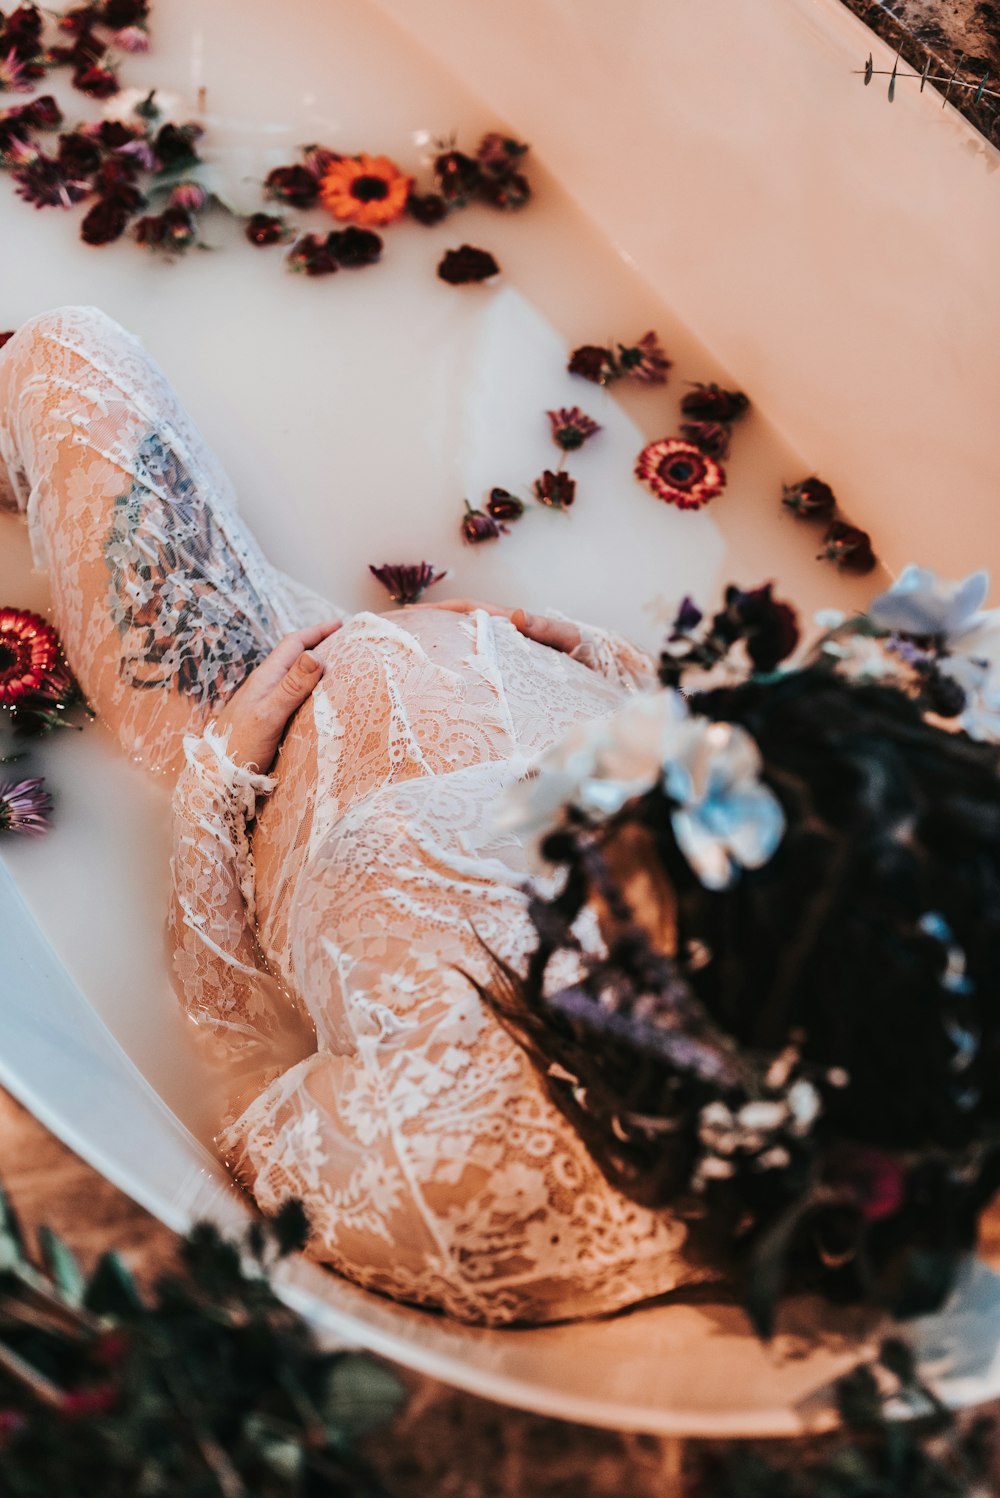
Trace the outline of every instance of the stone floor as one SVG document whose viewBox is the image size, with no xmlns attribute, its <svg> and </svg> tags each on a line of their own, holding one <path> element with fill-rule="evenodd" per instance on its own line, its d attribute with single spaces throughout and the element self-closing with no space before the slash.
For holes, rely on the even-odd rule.
<svg viewBox="0 0 1000 1498">
<path fill-rule="evenodd" d="M 1000 146 L 1000 97 L 990 97 L 989 90 L 1000 90 L 1000 4 L 990 0 L 843 0 L 873 31 L 901 55 L 901 72 L 921 72 L 929 61 L 931 76 L 949 78 L 955 71 L 955 82 L 949 90 L 945 82 L 935 85 L 994 145 Z M 980 103 L 972 102 L 984 73 L 989 73 Z M 917 82 L 897 82 L 897 88 L 920 88 Z M 874 78 L 871 86 L 887 87 L 887 78 Z M 976 87 L 962 87 L 972 82 Z"/>
</svg>

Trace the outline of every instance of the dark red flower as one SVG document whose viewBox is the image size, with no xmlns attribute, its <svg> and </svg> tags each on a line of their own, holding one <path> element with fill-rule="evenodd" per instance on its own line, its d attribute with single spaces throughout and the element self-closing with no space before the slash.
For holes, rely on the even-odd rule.
<svg viewBox="0 0 1000 1498">
<path fill-rule="evenodd" d="M 487 513 L 496 521 L 501 522 L 515 521 L 522 516 L 525 508 L 524 504 L 518 497 L 501 487 L 493 487 L 486 504 Z"/>
<path fill-rule="evenodd" d="M 654 331 L 649 331 L 632 346 L 618 345 L 618 362 L 623 374 L 647 384 L 664 384 L 672 362 L 667 357 Z"/>
<path fill-rule="evenodd" d="M 537 500 L 548 507 L 565 511 L 574 503 L 576 483 L 570 474 L 562 471 L 556 472 L 549 470 L 544 470 L 542 475 L 534 482 L 533 491 Z"/>
<path fill-rule="evenodd" d="M 376 263 L 381 257 L 384 242 L 376 232 L 351 225 L 343 231 L 332 231 L 327 237 L 327 245 L 341 267 L 346 268 L 360 268 Z"/>
<path fill-rule="evenodd" d="M 419 223 L 428 227 L 433 226 L 440 222 L 447 216 L 448 206 L 443 197 L 435 193 L 421 195 L 410 193 L 407 202 L 407 212 Z"/>
<path fill-rule="evenodd" d="M 103 1384 L 68 1392 L 63 1397 L 61 1408 L 64 1415 L 77 1418 L 83 1418 L 108 1414 L 117 1406 L 119 1398 L 118 1392 L 111 1384 Z"/>
<path fill-rule="evenodd" d="M 63 122 L 64 116 L 53 96 L 44 95 L 16 109 L 16 114 L 23 122 L 33 128 L 44 130 L 57 129 Z"/>
<path fill-rule="evenodd" d="M 424 562 L 418 564 L 384 564 L 379 567 L 369 564 L 369 570 L 386 589 L 393 600 L 402 605 L 414 604 L 428 587 L 447 577 L 447 571 L 436 572 L 431 564 Z"/>
<path fill-rule="evenodd" d="M 481 179 L 481 170 L 477 161 L 457 150 L 449 150 L 438 155 L 434 162 L 433 168 L 440 195 L 450 206 L 464 206 L 477 192 Z"/>
<path fill-rule="evenodd" d="M 93 64 L 76 72 L 73 76 L 73 84 L 81 92 L 98 99 L 107 99 L 119 91 L 119 83 L 113 69 Z"/>
<path fill-rule="evenodd" d="M 728 422 L 735 420 L 747 410 L 749 405 L 748 398 L 741 392 L 725 391 L 713 382 L 709 384 L 696 384 L 694 389 L 682 398 L 680 408 L 684 414 L 700 419 Z"/>
<path fill-rule="evenodd" d="M 183 251 L 190 247 L 197 240 L 197 227 L 195 219 L 187 210 L 177 206 L 167 206 L 162 215 L 164 230 L 163 244 L 165 248 Z"/>
<path fill-rule="evenodd" d="M 16 330 L 10 330 L 6 331 L 0 332 L 0 348 L 3 348 L 15 334 Z"/>
<path fill-rule="evenodd" d="M 572 451 L 581 447 L 587 439 L 601 429 L 600 425 L 577 407 L 549 411 L 546 413 L 550 421 L 552 438 L 563 451 Z"/>
<path fill-rule="evenodd" d="M 31 5 L 17 7 L 6 19 L 0 44 L 3 50 L 13 49 L 20 58 L 33 59 L 41 49 L 41 37 L 43 26 L 43 20 L 40 11 Z"/>
<path fill-rule="evenodd" d="M 635 476 L 649 488 L 656 497 L 684 509 L 699 509 L 720 493 L 725 485 L 725 472 L 718 463 L 693 444 L 677 438 L 666 438 L 646 445 L 636 461 Z"/>
<path fill-rule="evenodd" d="M 568 365 L 568 371 L 603 386 L 611 383 L 621 377 L 622 372 L 611 349 L 592 345 L 583 345 L 572 351 Z"/>
<path fill-rule="evenodd" d="M 476 158 L 482 171 L 494 176 L 505 176 L 515 169 L 528 150 L 528 146 L 498 132 L 489 132 L 483 136 L 477 149 Z"/>
<path fill-rule="evenodd" d="M 176 184 L 171 190 L 168 199 L 168 207 L 182 210 L 192 215 L 202 212 L 208 204 L 210 195 L 202 185 L 195 181 L 184 181 Z"/>
<path fill-rule="evenodd" d="M 148 0 L 104 0 L 99 9 L 99 16 L 103 24 L 115 30 L 125 27 L 140 24 L 148 18 L 149 10 Z"/>
<path fill-rule="evenodd" d="M 299 208 L 314 207 L 318 199 L 319 181 L 306 167 L 297 165 L 276 168 L 270 172 L 264 183 L 264 191 L 266 196 Z"/>
<path fill-rule="evenodd" d="M 142 132 L 138 127 L 131 127 L 119 120 L 103 120 L 81 125 L 78 129 L 78 133 L 96 141 L 99 145 L 108 150 L 114 150 L 134 142 L 141 136 Z"/>
<path fill-rule="evenodd" d="M 82 241 L 93 246 L 102 246 L 117 240 L 124 234 L 130 219 L 130 211 L 121 199 L 101 197 L 93 204 L 82 220 L 80 233 Z"/>
<path fill-rule="evenodd" d="M 42 617 L 30 611 L 21 611 L 10 608 L 0 608 L 0 707 L 10 707 L 27 698 L 43 692 L 55 680 L 63 683 L 67 677 L 57 633 Z"/>
<path fill-rule="evenodd" d="M 200 161 L 195 145 L 204 133 L 203 127 L 192 121 L 179 126 L 169 122 L 161 126 L 153 141 L 153 150 L 162 170 L 176 171 L 189 168 Z"/>
<path fill-rule="evenodd" d="M 499 273 L 499 265 L 490 253 L 466 244 L 454 250 L 447 251 L 438 266 L 437 273 L 440 278 L 450 284 L 455 285 L 478 283 L 489 279 Z"/>
<path fill-rule="evenodd" d="M 134 226 L 133 235 L 137 243 L 147 248 L 158 248 L 163 246 L 166 235 L 166 227 L 163 214 L 145 216 L 139 219 Z"/>
<path fill-rule="evenodd" d="M 288 237 L 291 232 L 283 220 L 277 217 L 262 212 L 253 214 L 247 219 L 244 229 L 245 237 L 253 244 L 259 246 L 269 246 L 277 243 Z"/>
<path fill-rule="evenodd" d="M 59 136 L 57 161 L 60 167 L 66 174 L 79 178 L 92 176 L 100 167 L 102 159 L 100 148 L 93 140 L 77 131 Z"/>
<path fill-rule="evenodd" d="M 328 238 L 314 233 L 309 233 L 299 237 L 292 246 L 286 258 L 286 263 L 291 270 L 311 276 L 318 276 L 332 274 L 339 268 L 335 257 L 328 244 Z"/>
<path fill-rule="evenodd" d="M 70 34 L 76 35 L 85 30 L 90 30 L 98 20 L 98 6 L 89 4 L 76 7 L 66 12 L 59 18 L 58 25 L 59 29 Z"/>
<path fill-rule="evenodd" d="M 783 486 L 782 503 L 800 518 L 813 519 L 811 518 L 828 519 L 832 517 L 836 508 L 836 498 L 830 486 L 816 477 L 810 477 L 793 486 Z"/>
<path fill-rule="evenodd" d="M 521 208 L 531 199 L 531 189 L 528 180 L 520 173 L 513 172 L 506 176 L 500 177 L 483 176 L 478 191 L 478 197 L 492 206 L 507 211 L 515 211 Z"/>
<path fill-rule="evenodd" d="M 876 567 L 877 559 L 873 552 L 869 535 L 864 531 L 843 521 L 836 520 L 830 525 L 824 538 L 824 548 L 817 558 L 835 561 L 840 570 L 865 575 Z"/>
<path fill-rule="evenodd" d="M 303 167 L 319 182 L 326 174 L 332 165 L 344 159 L 342 155 L 317 144 L 313 144 L 303 148 Z"/>
<path fill-rule="evenodd" d="M 711 421 L 697 421 L 681 425 L 681 433 L 685 440 L 691 443 L 709 456 L 720 461 L 728 458 L 731 434 L 729 426 L 724 423 Z"/>
<path fill-rule="evenodd" d="M 86 180 L 69 175 L 56 160 L 39 153 L 34 161 L 13 173 L 13 179 L 16 185 L 15 190 L 21 198 L 39 208 L 50 206 L 70 207 L 86 196 L 91 188 Z"/>
<path fill-rule="evenodd" d="M 470 544 L 478 544 L 484 541 L 497 538 L 503 533 L 507 533 L 507 527 L 479 509 L 475 509 L 465 500 L 466 512 L 462 519 L 461 527 L 464 540 Z"/>
<path fill-rule="evenodd" d="M 714 617 L 713 628 L 718 638 L 730 642 L 742 638 L 755 671 L 770 672 L 793 651 L 799 640 L 799 630 L 795 609 L 772 597 L 773 583 L 751 590 L 742 590 L 731 585 L 725 592 L 725 608 Z"/>
</svg>

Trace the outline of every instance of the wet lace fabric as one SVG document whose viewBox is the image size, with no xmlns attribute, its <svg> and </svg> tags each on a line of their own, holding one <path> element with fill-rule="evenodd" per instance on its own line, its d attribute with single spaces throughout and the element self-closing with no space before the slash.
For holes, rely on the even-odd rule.
<svg viewBox="0 0 1000 1498">
<path fill-rule="evenodd" d="M 493 808 L 502 789 L 573 722 L 612 710 L 624 693 L 650 681 L 649 659 L 603 631 L 587 629 L 575 660 L 525 639 L 505 620 L 426 609 L 355 615 L 319 649 L 325 672 L 309 703 L 294 717 L 271 776 L 257 775 L 234 764 L 210 715 L 285 630 L 332 611 L 270 568 L 237 519 L 224 481 L 138 344 L 92 309 L 63 309 L 23 328 L 0 355 L 0 498 L 28 512 L 37 556 L 51 568 L 56 621 L 86 692 L 129 751 L 161 771 L 184 761 L 174 790 L 174 896 L 170 920 L 177 989 L 187 1010 L 231 1068 L 230 1110 L 219 1141 L 234 1170 L 266 1211 L 293 1195 L 304 1200 L 313 1229 L 310 1253 L 366 1286 L 474 1321 L 548 1320 L 608 1311 L 697 1277 L 682 1258 L 683 1226 L 630 1204 L 608 1186 L 517 1046 L 482 1005 L 465 974 L 489 978 L 481 943 L 517 964 L 535 940 L 526 912 L 524 851 L 513 837 L 493 830 Z"/>
</svg>

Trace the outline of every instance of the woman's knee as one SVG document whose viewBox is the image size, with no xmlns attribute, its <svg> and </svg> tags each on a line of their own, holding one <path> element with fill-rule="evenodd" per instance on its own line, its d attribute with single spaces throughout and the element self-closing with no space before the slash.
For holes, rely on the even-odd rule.
<svg viewBox="0 0 1000 1498">
<path fill-rule="evenodd" d="M 0 354 L 7 365 L 22 363 L 27 373 L 44 367 L 44 348 L 48 343 L 70 351 L 89 361 L 99 351 L 105 355 L 116 346 L 126 342 L 133 351 L 137 341 L 124 328 L 100 308 L 88 305 L 67 305 L 45 311 L 29 319 L 17 329 Z"/>
</svg>

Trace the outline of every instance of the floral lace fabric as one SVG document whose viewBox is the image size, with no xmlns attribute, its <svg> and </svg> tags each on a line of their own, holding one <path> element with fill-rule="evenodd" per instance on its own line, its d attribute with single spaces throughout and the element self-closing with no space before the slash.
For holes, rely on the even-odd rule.
<svg viewBox="0 0 1000 1498">
<path fill-rule="evenodd" d="M 649 658 L 602 631 L 586 629 L 575 660 L 526 639 L 502 618 L 424 609 L 354 616 L 318 650 L 326 669 L 311 699 L 292 721 L 271 777 L 235 766 L 209 716 L 278 635 L 331 610 L 270 568 L 236 518 L 226 486 L 156 371 L 130 338 L 93 310 L 67 308 L 23 328 L 0 355 L 0 493 L 29 513 L 37 555 L 51 566 L 57 623 L 86 692 L 129 749 L 161 771 L 184 761 L 174 792 L 174 896 L 170 922 L 178 995 L 228 1069 L 231 1096 L 219 1141 L 234 1170 L 266 1211 L 297 1195 L 310 1213 L 313 1255 L 368 1287 L 477 1321 L 548 1320 L 610 1311 L 698 1276 L 682 1257 L 684 1226 L 631 1204 L 610 1188 L 517 1046 L 483 1006 L 465 974 L 489 979 L 482 944 L 517 964 L 535 940 L 526 911 L 526 855 L 515 837 L 494 830 L 493 808 L 502 789 L 573 722 L 612 710 L 626 692 L 651 681 Z"/>
</svg>

